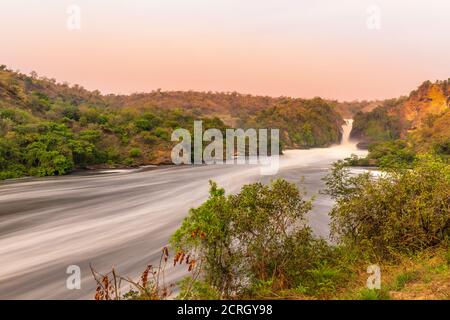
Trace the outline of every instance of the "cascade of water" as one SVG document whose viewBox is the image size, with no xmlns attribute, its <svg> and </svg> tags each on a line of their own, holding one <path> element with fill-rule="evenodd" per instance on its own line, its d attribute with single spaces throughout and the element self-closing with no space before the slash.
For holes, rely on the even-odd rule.
<svg viewBox="0 0 450 320">
<path fill-rule="evenodd" d="M 353 123 L 353 119 L 344 119 L 345 120 L 345 124 L 342 127 L 342 134 L 341 145 L 349 145 L 350 143 L 350 134 L 352 130 Z"/>
</svg>

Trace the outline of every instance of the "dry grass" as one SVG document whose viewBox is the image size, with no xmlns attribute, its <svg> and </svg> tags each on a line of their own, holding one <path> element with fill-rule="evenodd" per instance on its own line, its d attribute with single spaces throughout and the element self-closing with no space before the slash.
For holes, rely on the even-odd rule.
<svg viewBox="0 0 450 320">
<path fill-rule="evenodd" d="M 400 300 L 446 300 L 450 299 L 450 265 L 448 248 L 430 248 L 413 257 L 404 257 L 398 262 L 394 264 L 380 265 L 382 280 L 381 289 L 389 299 Z M 362 268 L 357 274 L 355 281 L 337 295 L 336 298 L 341 299 L 361 299 L 361 293 L 366 287 L 365 282 L 368 276 Z"/>
</svg>

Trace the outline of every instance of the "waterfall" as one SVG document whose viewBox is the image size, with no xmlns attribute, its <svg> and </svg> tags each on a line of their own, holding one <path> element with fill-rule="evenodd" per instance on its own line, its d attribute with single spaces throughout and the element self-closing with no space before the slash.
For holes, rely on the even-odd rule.
<svg viewBox="0 0 450 320">
<path fill-rule="evenodd" d="M 344 119 L 345 123 L 342 127 L 342 134 L 341 145 L 349 145 L 350 143 L 350 134 L 352 130 L 353 120 L 354 119 Z"/>
</svg>

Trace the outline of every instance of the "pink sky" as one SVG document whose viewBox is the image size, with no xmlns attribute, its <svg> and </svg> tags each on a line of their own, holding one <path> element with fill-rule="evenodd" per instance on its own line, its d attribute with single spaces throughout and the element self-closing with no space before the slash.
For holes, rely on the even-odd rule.
<svg viewBox="0 0 450 320">
<path fill-rule="evenodd" d="M 276 96 L 312 97 L 319 96 L 344 100 L 386 98 L 407 94 L 425 80 L 446 79 L 450 77 L 450 1 L 442 0 L 377 1 L 351 0 L 334 1 L 254 0 L 157 0 L 150 1 L 93 0 L 2 0 L 0 4 L 0 63 L 27 73 L 34 70 L 43 75 L 72 83 L 77 83 L 89 89 L 98 89 L 104 93 L 127 93 L 149 91 L 159 88 L 166 90 L 230 91 Z M 73 3 L 81 8 L 81 30 L 67 29 L 67 7 Z M 380 9 L 380 30 L 369 29 L 366 24 L 369 15 L 366 10 L 373 3 Z"/>
</svg>

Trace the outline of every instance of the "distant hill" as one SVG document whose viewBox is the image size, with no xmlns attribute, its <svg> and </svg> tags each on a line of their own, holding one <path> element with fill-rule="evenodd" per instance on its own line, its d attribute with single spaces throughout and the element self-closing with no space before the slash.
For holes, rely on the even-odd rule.
<svg viewBox="0 0 450 320">
<path fill-rule="evenodd" d="M 241 122 L 243 118 L 247 117 L 267 108 L 282 105 L 300 105 L 312 99 L 307 99 L 284 97 L 257 96 L 246 94 L 242 94 L 235 92 L 207 92 L 185 91 L 163 91 L 158 90 L 148 93 L 137 93 L 129 95 L 111 95 L 105 96 L 107 102 L 112 106 L 119 107 L 128 106 L 140 109 L 144 109 L 150 107 L 175 108 L 182 108 L 185 110 L 190 110 L 195 113 L 213 116 L 218 116 L 231 125 Z M 383 101 L 361 101 L 341 102 L 334 100 L 323 100 L 344 118 L 351 118 L 359 111 L 367 112 L 372 110 L 383 103 Z"/>
<path fill-rule="evenodd" d="M 411 92 L 409 96 L 384 101 L 382 105 L 367 113 L 357 112 L 354 118 L 354 124 L 351 137 L 355 139 L 361 140 L 369 144 L 371 143 L 393 139 L 404 138 L 410 133 L 414 133 L 432 125 L 436 120 L 436 125 L 440 123 L 439 118 L 446 118 L 450 103 L 450 94 L 449 81 L 438 81 L 434 83 L 426 81 L 415 90 Z"/>
<path fill-rule="evenodd" d="M 450 160 L 450 80 L 433 82 L 427 81 L 411 92 L 409 96 L 385 101 L 382 105 L 367 113 L 359 112 L 355 115 L 351 137 L 360 141 L 359 146 L 369 148 L 369 154 L 367 158 L 355 163 L 364 165 L 373 164 L 391 166 L 406 164 L 414 160 L 417 154 L 424 153 L 434 153 Z"/>
<path fill-rule="evenodd" d="M 170 163 L 170 152 L 174 144 L 170 139 L 171 131 L 180 127 L 192 130 L 194 120 L 203 120 L 205 129 L 214 127 L 223 130 L 230 127 L 250 128 L 277 128 L 281 130 L 281 143 L 283 148 L 298 148 L 325 147 L 340 141 L 343 117 L 351 117 L 353 113 L 368 107 L 372 103 L 366 102 L 342 103 L 320 99 L 306 99 L 244 95 L 239 93 L 185 92 L 166 92 L 158 90 L 148 93 L 139 93 L 128 95 L 103 95 L 98 91 L 89 91 L 78 85 L 71 85 L 39 76 L 35 72 L 28 75 L 10 70 L 5 66 L 0 67 L 0 178 L 9 178 L 27 175 L 47 175 L 64 174 L 78 168 L 110 167 Z"/>
</svg>

